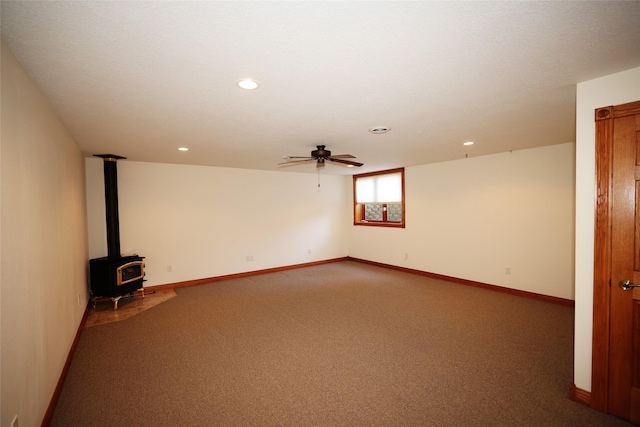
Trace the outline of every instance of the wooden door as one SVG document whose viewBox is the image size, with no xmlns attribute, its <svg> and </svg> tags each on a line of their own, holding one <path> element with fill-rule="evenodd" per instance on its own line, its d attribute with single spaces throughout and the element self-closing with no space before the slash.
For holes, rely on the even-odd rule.
<svg viewBox="0 0 640 427">
<path fill-rule="evenodd" d="M 594 365 L 592 391 L 594 400 L 592 404 L 595 408 L 640 424 L 640 101 L 596 110 L 598 185 L 596 220 L 596 264 L 594 290 Z"/>
</svg>

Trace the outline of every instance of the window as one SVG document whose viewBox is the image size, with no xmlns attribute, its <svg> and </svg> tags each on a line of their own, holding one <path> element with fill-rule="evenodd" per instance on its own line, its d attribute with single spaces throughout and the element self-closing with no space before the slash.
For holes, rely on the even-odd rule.
<svg viewBox="0 0 640 427">
<path fill-rule="evenodd" d="M 404 181 L 404 168 L 390 170 L 356 175 L 353 176 L 354 205 L 354 225 L 397 227 L 405 228 Z"/>
</svg>

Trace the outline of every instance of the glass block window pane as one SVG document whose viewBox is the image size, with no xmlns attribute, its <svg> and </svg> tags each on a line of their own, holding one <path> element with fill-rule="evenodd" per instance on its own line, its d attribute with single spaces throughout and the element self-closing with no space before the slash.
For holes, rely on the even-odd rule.
<svg viewBox="0 0 640 427">
<path fill-rule="evenodd" d="M 365 205 L 365 220 L 372 221 L 383 221 L 383 210 L 382 212 L 383 204 L 376 204 L 370 203 Z"/>
<path fill-rule="evenodd" d="M 402 204 L 398 203 L 393 203 L 395 204 L 388 204 L 387 209 L 388 209 L 387 214 L 387 221 L 397 222 L 401 222 L 402 220 Z"/>
</svg>

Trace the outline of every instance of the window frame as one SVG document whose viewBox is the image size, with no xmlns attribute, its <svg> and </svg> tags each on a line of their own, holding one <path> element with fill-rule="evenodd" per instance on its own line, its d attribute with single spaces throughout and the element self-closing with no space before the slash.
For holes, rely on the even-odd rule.
<svg viewBox="0 0 640 427">
<path fill-rule="evenodd" d="M 388 227 L 393 228 L 405 228 L 406 224 L 405 203 L 405 179 L 404 166 L 403 168 L 399 168 L 353 175 L 353 225 L 360 226 Z M 395 174 L 400 172 L 401 178 L 401 207 L 402 221 L 388 221 L 384 220 L 380 221 L 374 220 L 365 220 L 365 203 L 357 203 L 357 198 L 356 183 L 359 178 L 365 178 L 373 176 Z M 383 209 L 383 218 L 386 218 L 387 204 L 390 203 L 399 203 L 397 202 L 371 202 L 377 204 L 382 204 L 385 209 Z"/>
</svg>

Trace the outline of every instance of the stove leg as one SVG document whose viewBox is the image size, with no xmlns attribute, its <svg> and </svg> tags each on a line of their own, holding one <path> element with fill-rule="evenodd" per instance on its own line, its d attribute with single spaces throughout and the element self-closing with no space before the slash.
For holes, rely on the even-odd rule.
<svg viewBox="0 0 640 427">
<path fill-rule="evenodd" d="M 113 308 L 114 311 L 118 309 L 118 302 L 121 297 L 122 296 L 117 296 L 119 297 L 111 298 L 111 299 L 114 305 Z"/>
</svg>

